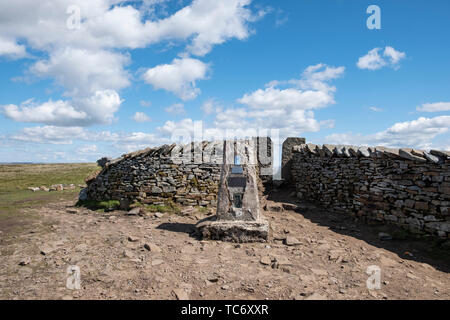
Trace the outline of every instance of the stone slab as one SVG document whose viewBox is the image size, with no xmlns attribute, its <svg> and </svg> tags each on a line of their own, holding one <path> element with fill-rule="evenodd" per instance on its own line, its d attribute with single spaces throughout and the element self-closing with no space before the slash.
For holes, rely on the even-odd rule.
<svg viewBox="0 0 450 320">
<path fill-rule="evenodd" d="M 269 235 L 269 223 L 265 220 L 258 221 L 201 221 L 196 226 L 198 232 L 202 235 L 203 239 L 214 240 L 219 240 L 239 243 L 254 242 L 267 242 Z"/>
</svg>

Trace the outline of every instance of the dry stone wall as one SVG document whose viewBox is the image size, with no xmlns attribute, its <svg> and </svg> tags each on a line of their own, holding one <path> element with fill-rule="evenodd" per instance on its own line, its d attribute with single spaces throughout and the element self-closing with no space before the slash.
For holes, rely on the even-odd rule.
<svg viewBox="0 0 450 320">
<path fill-rule="evenodd" d="M 450 238 L 450 152 L 433 150 L 428 153 L 423 151 L 410 149 L 392 149 L 381 147 L 359 147 L 351 146 L 302 144 L 293 147 L 292 162 L 292 174 L 298 197 L 309 200 L 319 202 L 322 206 L 349 213 L 368 220 L 373 220 L 397 225 L 416 233 L 431 234 L 444 238 Z"/>
<path fill-rule="evenodd" d="M 117 159 L 107 162 L 99 174 L 87 181 L 86 198 L 90 200 L 120 200 L 123 207 L 127 207 L 132 202 L 136 200 L 146 204 L 167 204 L 172 203 L 184 206 L 216 206 L 221 167 L 223 160 L 223 141 L 194 143 L 182 146 L 173 144 L 155 148 L 151 148 L 124 155 Z M 254 138 L 255 144 L 257 148 L 260 174 L 267 180 L 266 172 L 271 172 L 273 156 L 268 160 L 259 155 L 271 153 L 272 147 L 270 138 Z"/>
</svg>

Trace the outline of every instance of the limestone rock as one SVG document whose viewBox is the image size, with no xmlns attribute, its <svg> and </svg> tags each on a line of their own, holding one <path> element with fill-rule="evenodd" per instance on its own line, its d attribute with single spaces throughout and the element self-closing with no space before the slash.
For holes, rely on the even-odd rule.
<svg viewBox="0 0 450 320">
<path fill-rule="evenodd" d="M 301 243 L 298 239 L 292 236 L 287 236 L 284 241 L 285 245 L 289 246 L 293 246 L 300 245 Z"/>
<path fill-rule="evenodd" d="M 177 299 L 178 300 L 189 300 L 189 296 L 185 290 L 184 289 L 176 288 L 178 289 L 173 289 L 173 293 Z"/>
<path fill-rule="evenodd" d="M 154 252 L 160 252 L 162 251 L 160 247 L 152 243 L 145 243 L 143 247 L 149 251 Z"/>
</svg>

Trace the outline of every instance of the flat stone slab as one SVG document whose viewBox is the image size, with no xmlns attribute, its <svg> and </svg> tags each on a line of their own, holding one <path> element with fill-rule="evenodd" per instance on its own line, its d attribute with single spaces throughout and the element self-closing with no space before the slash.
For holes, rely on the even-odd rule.
<svg viewBox="0 0 450 320">
<path fill-rule="evenodd" d="M 267 220 L 253 221 L 201 221 L 195 226 L 204 239 L 214 240 L 218 240 L 241 243 L 250 242 L 267 242 L 269 235 L 269 224 Z"/>
</svg>

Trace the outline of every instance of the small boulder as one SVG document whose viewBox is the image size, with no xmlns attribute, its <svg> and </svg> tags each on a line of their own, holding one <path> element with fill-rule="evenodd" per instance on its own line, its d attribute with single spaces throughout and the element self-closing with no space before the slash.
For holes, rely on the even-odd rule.
<svg viewBox="0 0 450 320">
<path fill-rule="evenodd" d="M 299 240 L 292 236 L 287 236 L 284 241 L 285 245 L 290 246 L 294 246 L 299 245 L 302 243 Z"/>
<path fill-rule="evenodd" d="M 264 265 L 271 265 L 272 261 L 272 260 L 269 256 L 265 256 L 260 259 L 260 263 Z"/>
<path fill-rule="evenodd" d="M 189 297 L 187 293 L 184 289 L 179 289 L 173 289 L 173 293 L 177 299 L 178 300 L 189 300 Z"/>
<path fill-rule="evenodd" d="M 128 237 L 128 241 L 133 242 L 138 242 L 139 240 L 139 238 L 131 235 Z"/>
<path fill-rule="evenodd" d="M 159 212 L 155 212 L 154 215 L 156 218 L 161 218 L 165 215 L 163 213 Z"/>
<path fill-rule="evenodd" d="M 318 293 L 313 293 L 313 294 L 306 298 L 305 300 L 327 300 L 326 297 Z"/>
<path fill-rule="evenodd" d="M 137 208 L 134 208 L 127 212 L 126 215 L 140 215 L 142 210 L 140 207 L 135 207 Z"/>
<path fill-rule="evenodd" d="M 84 188 L 80 191 L 79 196 L 79 200 L 82 201 L 86 201 L 88 198 L 88 192 L 87 194 L 88 189 L 86 188 Z"/>
<path fill-rule="evenodd" d="M 30 264 L 31 262 L 31 258 L 27 257 L 23 259 L 19 262 L 20 267 L 21 266 L 24 266 Z"/>
<path fill-rule="evenodd" d="M 152 243 L 145 243 L 144 246 L 145 249 L 152 252 L 160 252 L 162 251 L 161 248 L 156 245 Z"/>
</svg>

